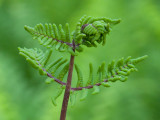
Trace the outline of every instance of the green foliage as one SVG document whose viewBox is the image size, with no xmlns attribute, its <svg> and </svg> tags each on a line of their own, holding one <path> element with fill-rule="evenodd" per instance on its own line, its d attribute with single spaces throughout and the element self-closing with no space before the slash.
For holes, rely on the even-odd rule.
<svg viewBox="0 0 160 120">
<path fill-rule="evenodd" d="M 84 101 L 86 98 L 88 94 L 88 89 L 83 88 L 82 90 L 83 94 L 82 92 L 82 98 L 81 96 L 80 101 Z"/>
<path fill-rule="evenodd" d="M 63 28 L 61 24 L 58 27 L 54 24 L 48 23 L 50 24 L 46 23 L 45 25 L 41 24 L 37 24 L 34 28 L 27 26 L 24 27 L 26 31 L 30 33 L 33 37 L 33 39 L 37 39 L 41 45 L 42 45 L 48 48 L 52 48 L 54 46 L 57 51 L 63 52 L 67 50 L 68 49 L 70 49 L 67 47 L 71 47 L 71 36 L 69 28 L 69 24 L 67 22 L 65 26 L 65 31 Z"/>
<path fill-rule="evenodd" d="M 119 81 L 124 82 L 128 79 L 128 75 L 129 76 L 131 72 L 137 71 L 137 68 L 134 66 L 138 63 L 142 61 L 148 57 L 146 54 L 145 56 L 139 57 L 135 59 L 131 59 L 131 57 L 130 56 L 125 59 L 123 58 L 119 59 L 116 63 L 114 60 L 110 63 L 108 65 L 107 69 L 105 69 L 106 67 L 104 62 L 99 66 L 97 72 L 98 80 L 93 78 L 93 69 L 94 71 L 92 64 L 89 64 L 90 73 L 89 74 L 89 78 L 86 85 L 82 87 L 78 87 L 74 89 L 76 90 L 80 90 L 82 89 L 84 91 L 81 99 L 80 99 L 81 101 L 85 99 L 86 98 L 88 94 L 88 90 L 86 89 L 90 89 L 93 88 L 93 90 L 92 94 L 94 95 L 99 93 L 100 91 L 100 90 L 99 86 L 101 85 L 105 87 L 110 87 L 110 83 L 113 82 Z M 78 76 L 83 76 L 78 73 L 80 72 L 77 72 Z M 82 84 L 84 84 L 83 82 Z M 78 81 L 79 83 L 79 80 Z"/>
<path fill-rule="evenodd" d="M 50 51 L 48 54 L 48 50 L 46 53 L 43 53 L 43 51 L 39 49 L 34 48 L 36 49 L 19 48 L 21 47 L 18 48 L 20 52 L 18 53 L 23 56 L 24 56 L 29 63 L 35 68 L 39 70 L 40 74 L 48 74 L 44 71 L 43 70 L 43 66 L 45 66 L 48 61 L 49 57 L 50 59 L 51 53 Z"/>
<path fill-rule="evenodd" d="M 67 73 L 68 72 L 69 64 L 64 64 L 69 60 L 65 59 L 63 61 L 62 57 L 61 57 L 56 60 L 52 62 L 49 62 L 50 59 L 52 54 L 52 49 L 49 49 L 51 50 L 45 52 L 45 53 L 41 50 L 36 48 L 34 49 L 20 48 L 19 46 L 18 50 L 19 48 L 19 54 L 25 57 L 28 62 L 36 69 L 38 69 L 40 74 L 43 75 L 47 75 L 54 76 L 56 72 L 57 72 L 60 67 L 62 67 L 62 70 L 58 73 L 57 78 L 61 81 L 63 81 L 64 77 Z M 47 78 L 46 81 L 46 83 L 52 83 L 50 82 L 55 80 L 52 78 Z"/>
<path fill-rule="evenodd" d="M 99 86 L 93 86 L 94 91 L 91 93 L 94 95 L 99 93 L 100 91 L 100 90 Z"/>
<path fill-rule="evenodd" d="M 97 47 L 96 43 L 100 44 L 101 42 L 104 46 L 106 42 L 106 36 L 111 30 L 111 26 L 119 23 L 120 21 L 120 19 L 115 20 L 104 18 L 106 17 L 101 17 L 97 18 L 89 16 L 83 16 L 79 21 L 77 24 L 76 29 L 76 30 L 72 32 L 74 34 L 70 34 L 69 25 L 67 22 L 65 26 L 65 31 L 60 23 L 58 27 L 57 28 L 56 24 L 46 23 L 45 25 L 41 24 L 37 24 L 34 28 L 28 26 L 24 26 L 25 30 L 30 33 L 33 37 L 33 39 L 37 39 L 39 41 L 40 45 L 42 45 L 48 48 L 53 48 L 53 46 L 54 46 L 56 50 L 62 52 L 67 51 L 74 56 L 75 56 L 79 55 L 73 51 L 73 47 L 76 51 L 81 52 L 83 51 L 83 49 L 82 45 L 84 45 L 88 47 Z M 75 43 L 73 44 L 72 45 L 72 41 L 73 39 Z"/>
<path fill-rule="evenodd" d="M 89 67 L 89 71 L 90 69 L 89 76 L 86 86 L 93 84 L 93 66 L 90 62 Z"/>
<path fill-rule="evenodd" d="M 160 23 L 159 25 L 160 17 L 159 11 L 160 9 L 159 0 L 142 0 L 128 1 L 124 0 L 118 1 L 111 1 L 103 0 L 99 1 L 95 0 L 79 0 L 81 1 L 72 0 L 68 1 L 64 0 L 60 1 L 54 0 L 42 1 L 44 0 L 24 1 L 17 0 L 15 1 L 0 0 L 0 17 L 1 15 L 0 24 L 1 24 L 0 31 L 0 75 L 1 76 L 0 83 L 0 93 L 1 91 L 0 100 L 0 120 L 24 120 L 27 118 L 33 120 L 59 120 L 59 114 L 61 107 L 61 100 L 63 95 L 58 99 L 56 108 L 53 107 L 49 98 L 56 93 L 56 84 L 45 85 L 43 81 L 44 77 L 38 75 L 36 70 L 32 69 L 30 65 L 26 64 L 23 58 L 17 54 L 17 46 L 32 48 L 37 47 L 37 40 L 33 41 L 27 33 L 22 29 L 25 24 L 33 26 L 40 22 L 43 23 L 47 22 L 65 25 L 65 22 L 69 22 L 72 31 L 75 27 L 75 23 L 81 16 L 85 14 L 93 16 L 104 16 L 112 18 L 122 18 L 121 24 L 117 25 L 109 35 L 107 35 L 107 43 L 104 47 L 90 48 L 83 47 L 85 52 L 80 53 L 76 59 L 76 63 L 80 68 L 83 74 L 83 79 L 85 83 L 89 75 L 88 63 L 92 62 L 94 68 L 94 72 L 97 72 L 98 67 L 104 60 L 107 64 L 114 59 L 115 60 L 124 56 L 132 55 L 134 57 L 148 54 L 149 58 L 145 61 L 137 66 L 139 71 L 132 74 L 128 80 L 124 83 L 117 82 L 112 84 L 110 81 L 111 88 L 107 89 L 101 87 L 101 93 L 95 96 L 88 95 L 87 100 L 83 102 L 77 102 L 75 107 L 72 110 L 69 106 L 67 119 L 72 120 L 105 120 L 109 119 L 116 120 L 158 120 L 160 117 L 159 113 L 160 109 L 160 103 L 159 105 L 160 96 L 158 95 L 160 92 L 159 85 L 160 83 L 158 74 L 160 70 L 159 58 L 160 59 L 159 53 L 160 49 L 159 45 L 160 43 Z M 53 48 L 54 57 L 52 61 L 57 60 L 57 55 Z M 72 79 L 76 81 L 77 76 L 75 74 Z M 93 76 L 96 80 L 97 76 Z"/>
<path fill-rule="evenodd" d="M 0 3 L 1 28 L 0 26 L 1 33 L 0 54 L 0 70 L 1 78 L 0 82 L 1 86 L 1 91 L 6 93 L 8 97 L 1 95 L 1 99 L 5 98 L 5 102 L 0 103 L 1 108 L 4 106 L 9 105 L 8 109 L 12 112 L 8 113 L 5 109 L 0 110 L 0 119 L 7 120 L 12 116 L 11 119 L 22 120 L 29 117 L 30 119 L 49 120 L 53 119 L 58 120 L 59 118 L 60 100 L 56 109 L 49 105 L 52 105 L 48 98 L 56 92 L 54 87 L 49 87 L 53 85 L 45 85 L 43 82 L 44 77 L 37 75 L 36 70 L 33 70 L 24 60 L 21 56 L 17 55 L 17 46 L 32 48 L 37 47 L 37 41 L 32 41 L 23 29 L 24 23 L 31 26 L 37 23 L 53 22 L 57 24 L 61 23 L 65 26 L 65 22 L 69 22 L 71 29 L 74 29 L 75 21 L 84 14 L 95 16 L 105 16 L 113 18 L 115 17 L 122 18 L 122 23 L 114 28 L 108 37 L 106 46 L 95 49 L 93 48 L 84 48 L 85 52 L 80 54 L 76 59 L 76 64 L 82 69 L 84 81 L 87 80 L 89 70 L 86 68 L 91 61 L 96 69 L 104 59 L 107 63 L 113 59 L 121 58 L 123 56 L 132 55 L 132 57 L 140 56 L 146 54 L 150 57 L 143 63 L 138 65 L 139 70 L 140 71 L 132 74 L 126 83 L 114 83 L 110 89 L 105 90 L 101 90 L 101 94 L 94 96 L 88 96 L 86 101 L 82 103 L 78 101 L 74 109 L 68 109 L 69 114 L 68 119 L 73 120 L 80 120 L 84 119 L 93 120 L 104 120 L 109 119 L 118 120 L 140 120 L 146 120 L 159 119 L 160 116 L 158 111 L 160 107 L 158 94 L 159 92 L 159 76 L 158 76 L 160 69 L 158 60 L 160 59 L 159 53 L 160 49 L 159 45 L 160 41 L 159 26 L 160 17 L 159 10 L 160 9 L 159 0 L 147 0 L 124 1 L 126 0 L 118 1 L 108 1 L 104 0 L 98 1 L 94 0 L 84 1 L 77 1 L 73 0 L 69 1 L 61 0 L 63 1 L 49 0 L 45 2 L 41 0 L 37 1 L 10 1 L 2 0 Z M 98 100 L 102 101 L 95 105 Z M 103 51 L 106 51 L 102 57 L 102 55 Z M 76 75 L 72 78 L 76 80 Z M 43 110 L 39 109 L 43 106 Z M 129 111 L 126 116 L 126 111 Z M 91 51 L 94 55 L 92 57 Z M 19 116 L 18 119 L 15 115 Z M 94 109 L 88 109 L 92 107 Z"/>
<path fill-rule="evenodd" d="M 51 58 L 53 45 L 54 45 L 55 49 L 61 52 L 67 49 L 69 53 L 74 56 L 78 54 L 74 51 L 83 52 L 82 44 L 88 47 L 97 47 L 96 43 L 100 44 L 105 45 L 106 41 L 106 35 L 109 34 L 112 25 L 118 24 L 120 21 L 119 19 L 115 20 L 109 19 L 102 17 L 95 18 L 90 16 L 83 16 L 77 24 L 76 29 L 73 33 L 73 35 L 70 35 L 69 26 L 68 22 L 66 25 L 66 30 L 64 31 L 60 23 L 59 28 L 54 24 L 45 24 L 45 27 L 41 24 L 36 25 L 35 28 L 30 28 L 32 27 L 25 26 L 25 30 L 29 32 L 33 37 L 33 38 L 38 40 L 41 45 L 46 46 L 49 50 L 44 53 L 40 50 L 36 49 L 19 48 L 20 54 L 25 57 L 27 61 L 31 63 L 33 67 L 39 70 L 40 74 L 50 77 L 46 79 L 46 83 L 50 83 L 54 81 L 60 84 L 61 86 L 59 90 L 52 101 L 55 106 L 57 105 L 56 100 L 62 93 L 63 89 L 65 88 L 66 84 L 63 80 L 65 76 L 68 72 L 69 67 L 69 63 L 66 63 L 68 59 L 62 59 L 62 56 L 53 62 L 49 62 Z M 107 67 L 105 61 L 100 65 L 96 71 L 96 78 L 94 78 L 94 68 L 92 63 L 89 64 L 89 75 L 88 80 L 85 85 L 83 78 L 83 75 L 79 66 L 75 64 L 75 69 L 77 74 L 77 78 L 76 87 L 71 87 L 71 105 L 73 106 L 75 102 L 75 95 L 76 91 L 82 90 L 83 92 L 82 96 L 80 100 L 83 101 L 87 97 L 88 93 L 88 89 L 94 88 L 92 94 L 99 94 L 100 90 L 99 86 L 110 87 L 110 82 L 114 82 L 118 80 L 123 82 L 127 80 L 130 73 L 138 69 L 134 66 L 148 56 L 143 56 L 132 60 L 130 56 L 126 59 L 122 58 L 117 61 L 118 62 L 112 61 Z M 57 75 L 55 74 L 62 65 L 64 65 Z"/>
<path fill-rule="evenodd" d="M 70 97 L 71 107 L 74 107 L 76 101 L 77 93 L 72 91 L 70 93 Z"/>
</svg>

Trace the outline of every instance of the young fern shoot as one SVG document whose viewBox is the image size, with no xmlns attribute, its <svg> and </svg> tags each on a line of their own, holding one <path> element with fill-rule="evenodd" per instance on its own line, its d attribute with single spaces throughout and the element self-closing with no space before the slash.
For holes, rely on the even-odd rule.
<svg viewBox="0 0 160 120">
<path fill-rule="evenodd" d="M 125 59 L 123 58 L 119 59 L 117 62 L 113 61 L 107 65 L 104 61 L 101 65 L 99 65 L 97 71 L 92 63 L 89 64 L 89 77 L 87 82 L 83 77 L 82 71 L 80 67 L 76 64 L 74 64 L 74 59 L 79 53 L 83 52 L 84 46 L 89 47 L 96 47 L 100 44 L 105 45 L 106 43 L 106 35 L 110 33 L 112 26 L 116 25 L 116 24 L 120 23 L 120 19 L 110 19 L 103 17 L 99 17 L 83 16 L 78 22 L 74 31 L 70 33 L 69 25 L 67 22 L 64 28 L 61 24 L 57 27 L 57 24 L 46 23 L 45 25 L 41 24 L 37 24 L 34 28 L 27 26 L 23 28 L 32 35 L 33 39 L 37 40 L 42 45 L 48 49 L 44 53 L 41 49 L 33 48 L 35 49 L 19 48 L 19 54 L 25 57 L 28 62 L 35 68 L 38 70 L 41 75 L 45 75 L 47 84 L 54 82 L 58 83 L 60 86 L 52 100 L 53 105 L 57 106 L 56 100 L 63 92 L 64 88 L 65 90 L 64 96 L 61 113 L 60 120 L 66 120 L 66 115 L 69 98 L 70 96 L 71 105 L 74 105 L 76 98 L 76 94 L 81 90 L 83 91 L 82 96 L 79 101 L 84 101 L 88 94 L 88 89 L 93 89 L 92 95 L 97 94 L 101 91 L 100 90 L 99 86 L 110 87 L 110 83 L 118 81 L 125 82 L 128 78 L 129 74 L 132 72 L 137 71 L 136 64 L 144 60 L 147 56 L 147 55 L 133 59 L 130 56 Z M 57 50 L 57 51 L 70 54 L 70 61 L 62 57 L 57 58 L 53 61 L 49 61 L 52 59 L 53 49 Z M 75 87 L 71 86 L 73 69 L 75 68 L 77 75 L 77 83 Z M 65 75 L 67 75 L 68 73 L 67 82 L 64 81 Z M 97 77 L 93 78 L 95 70 Z M 86 85 L 85 82 L 86 81 Z"/>
</svg>

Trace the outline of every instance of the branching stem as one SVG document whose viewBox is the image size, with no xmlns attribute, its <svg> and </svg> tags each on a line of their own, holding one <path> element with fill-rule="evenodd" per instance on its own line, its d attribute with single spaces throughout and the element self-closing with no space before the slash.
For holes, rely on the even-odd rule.
<svg viewBox="0 0 160 120">
<path fill-rule="evenodd" d="M 70 94 L 71 86 L 72 77 L 74 62 L 74 56 L 71 55 L 69 69 L 67 81 L 65 92 L 64 96 L 63 101 L 61 112 L 60 120 L 65 120 L 66 119 L 66 115 L 68 103 Z M 75 53 L 75 44 L 73 40 L 72 44 L 73 42 L 73 50 Z"/>
</svg>

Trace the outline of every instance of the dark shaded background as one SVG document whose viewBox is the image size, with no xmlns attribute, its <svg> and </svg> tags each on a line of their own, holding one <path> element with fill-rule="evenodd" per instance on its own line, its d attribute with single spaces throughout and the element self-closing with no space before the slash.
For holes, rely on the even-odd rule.
<svg viewBox="0 0 160 120">
<path fill-rule="evenodd" d="M 132 74 L 127 82 L 123 83 L 119 82 L 113 83 L 112 88 L 102 88 L 100 94 L 94 96 L 90 94 L 84 102 L 77 101 L 74 108 L 69 107 L 67 116 L 67 120 L 158 120 L 160 117 L 160 78 L 159 76 L 160 70 L 160 1 L 158 0 L 77 0 L 9 0 L 0 0 L 0 120 L 58 120 L 61 108 L 62 96 L 58 99 L 59 103 L 57 107 L 54 107 L 51 102 L 51 98 L 55 93 L 57 84 L 46 85 L 44 82 L 45 77 L 41 77 L 36 70 L 33 69 L 18 53 L 18 46 L 31 48 L 34 47 L 39 47 L 38 42 L 31 39 L 31 36 L 23 30 L 24 25 L 34 26 L 35 24 L 49 22 L 58 24 L 60 23 L 64 24 L 68 21 L 73 31 L 75 25 L 79 18 L 85 14 L 93 16 L 103 16 L 111 18 L 121 18 L 123 22 L 114 27 L 112 33 L 108 36 L 107 45 L 104 47 L 100 46 L 97 48 L 85 49 L 85 53 L 81 53 L 76 59 L 77 62 L 86 74 L 83 74 L 87 81 L 88 73 L 88 68 L 85 68 L 91 60 L 96 67 L 104 60 L 108 63 L 113 59 L 117 59 L 124 56 L 125 57 L 130 55 L 133 57 L 138 57 L 146 54 L 150 57 L 138 66 L 139 72 Z"/>
</svg>

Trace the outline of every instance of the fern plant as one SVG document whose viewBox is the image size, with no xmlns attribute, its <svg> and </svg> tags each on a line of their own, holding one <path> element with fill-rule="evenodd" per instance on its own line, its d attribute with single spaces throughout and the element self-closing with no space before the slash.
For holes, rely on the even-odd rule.
<svg viewBox="0 0 160 120">
<path fill-rule="evenodd" d="M 83 81 L 86 81 L 83 77 L 82 71 L 80 67 L 76 64 L 74 64 L 74 59 L 79 53 L 83 52 L 84 46 L 89 47 L 96 47 L 100 44 L 105 45 L 106 41 L 106 35 L 110 33 L 112 26 L 116 25 L 116 24 L 120 23 L 120 19 L 110 19 L 103 17 L 99 17 L 83 16 L 78 22 L 74 31 L 70 33 L 69 25 L 67 22 L 64 28 L 61 24 L 57 27 L 57 25 L 49 23 L 44 25 L 42 24 L 37 24 L 34 28 L 27 26 L 24 27 L 26 31 L 30 33 L 34 39 L 38 40 L 40 44 L 47 48 L 47 51 L 43 52 L 41 49 L 33 48 L 35 49 L 19 48 L 19 54 L 25 57 L 28 62 L 35 68 L 38 70 L 41 75 L 47 76 L 46 83 L 57 82 L 60 86 L 55 96 L 52 100 L 52 102 L 55 106 L 57 105 L 56 100 L 63 92 L 64 88 L 65 90 L 64 97 L 61 112 L 60 120 L 65 120 L 69 97 L 71 98 L 70 101 L 74 104 L 74 100 L 75 95 L 78 91 L 82 90 L 83 92 L 82 96 L 80 100 L 84 100 L 88 94 L 88 89 L 93 89 L 92 94 L 96 94 L 100 92 L 99 86 L 110 87 L 110 83 L 118 81 L 125 82 L 128 78 L 129 74 L 132 72 L 137 71 L 135 65 L 145 59 L 147 55 L 133 59 L 130 56 L 126 58 L 122 58 L 117 61 L 113 61 L 107 66 L 105 62 L 99 65 L 98 69 L 94 70 L 94 67 L 92 63 L 89 64 L 89 76 L 86 83 Z M 68 52 L 71 56 L 69 61 L 63 57 L 57 58 L 53 61 L 49 62 L 52 56 L 53 48 L 60 52 L 64 52 L 64 54 Z M 75 68 L 77 75 L 77 83 L 75 87 L 71 86 L 72 77 L 73 69 Z M 68 73 L 67 82 L 64 81 L 65 75 L 67 75 Z M 97 71 L 96 72 L 97 77 L 95 79 L 93 71 Z M 63 68 L 60 71 L 59 68 Z"/>
</svg>

